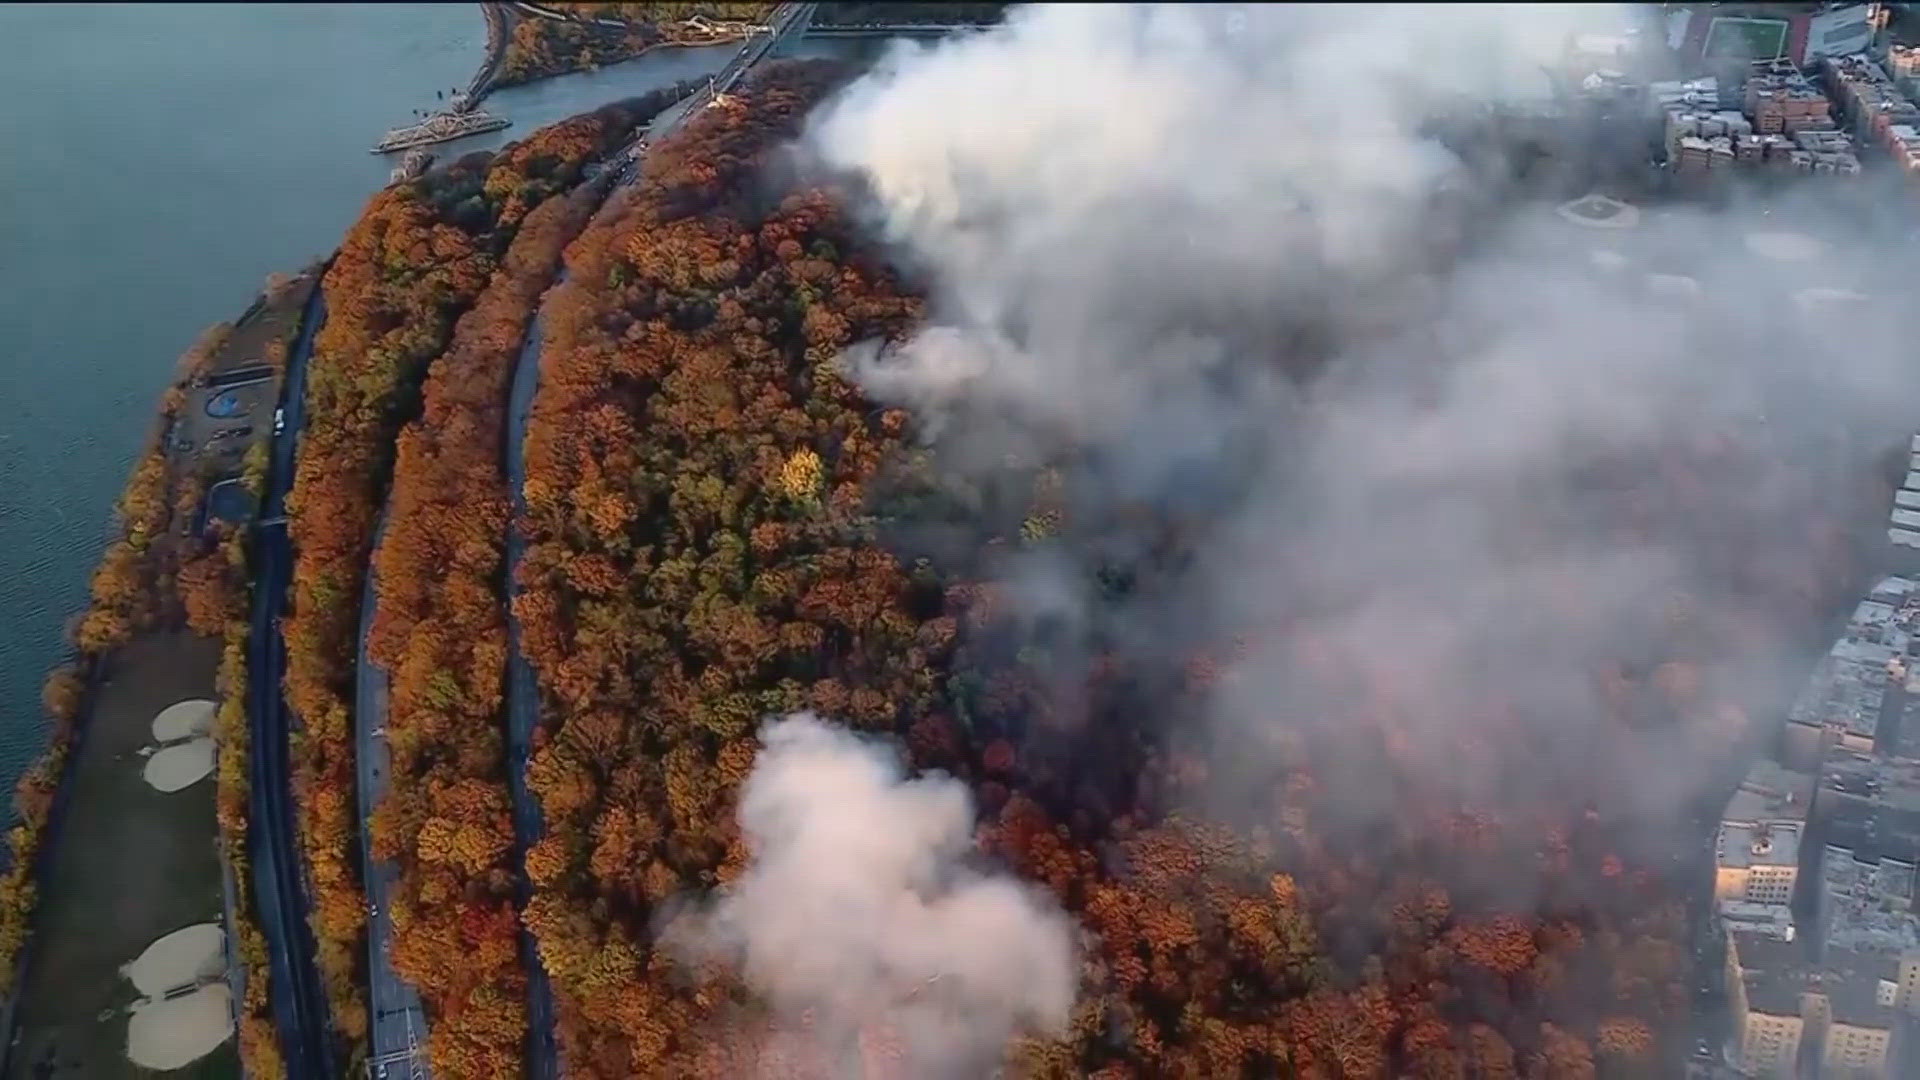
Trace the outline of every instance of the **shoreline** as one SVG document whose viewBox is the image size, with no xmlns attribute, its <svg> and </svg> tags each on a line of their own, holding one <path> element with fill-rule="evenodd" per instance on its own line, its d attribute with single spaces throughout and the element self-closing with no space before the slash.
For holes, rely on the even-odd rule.
<svg viewBox="0 0 1920 1080">
<path fill-rule="evenodd" d="M 667 34 L 625 55 L 602 62 L 588 62 L 513 81 L 502 81 L 501 75 L 514 28 L 527 18 L 509 11 L 510 3 L 483 0 L 480 5 L 487 30 L 486 54 L 465 90 L 433 117 L 485 115 L 481 104 L 496 90 L 525 86 L 566 76 L 589 73 L 644 59 L 663 49 L 692 49 L 741 44 L 753 38 L 755 31 L 743 29 L 708 34 L 700 40 L 677 40 Z M 371 153 L 386 156 L 456 141 L 510 126 L 511 120 L 500 116 L 493 127 L 444 134 L 388 148 L 376 144 Z M 608 27 L 609 23 L 583 23 L 555 18 L 559 25 Z M 694 25 L 689 19 L 669 25 L 672 30 Z M 418 127 L 427 121 L 417 121 L 407 127 Z M 626 30 L 631 33 L 632 25 L 626 24 Z"/>
<path fill-rule="evenodd" d="M 467 100 L 472 107 L 477 107 L 495 86 L 511 32 L 511 16 L 507 14 L 505 3 L 482 0 L 481 7 L 487 30 L 486 54 L 480 68 L 469 82 Z"/>
<path fill-rule="evenodd" d="M 493 90 L 529 85 L 550 79 L 602 69 L 644 58 L 662 49 L 708 47 L 743 43 L 754 36 L 755 30 L 739 29 L 707 34 L 699 40 L 676 39 L 674 32 L 694 26 L 690 19 L 652 27 L 660 37 L 625 55 L 599 63 L 587 63 L 512 81 L 502 81 L 501 75 L 515 27 L 527 17 L 510 11 L 511 3 L 486 1 L 481 4 L 488 28 L 488 52 L 470 85 L 465 104 L 468 109 L 476 109 Z M 605 22 L 585 23 L 570 20 L 554 20 L 562 25 L 611 29 Z M 625 32 L 632 32 L 635 24 L 625 24 Z"/>
<path fill-rule="evenodd" d="M 206 410 L 203 398 L 225 392 L 206 383 L 207 375 L 273 360 L 271 344 L 284 330 L 285 305 L 318 281 L 307 272 L 273 275 L 234 322 L 215 324 L 186 352 L 159 397 L 154 420 L 110 517 L 108 544 L 93 566 L 93 599 L 75 615 L 64 660 L 49 670 L 42 705 L 52 718 L 50 734 L 23 775 L 22 789 L 40 797 L 20 805 L 6 877 L 19 883 L 0 944 L 5 996 L 0 1008 L 0 1074 L 22 1066 L 36 1024 L 43 1038 L 53 1031 L 28 997 L 35 978 L 63 978 L 59 969 L 48 975 L 49 939 L 65 933 L 57 917 L 71 905 L 97 906 L 101 897 L 55 895 L 69 849 L 85 840 L 89 796 L 78 789 L 110 783 L 127 764 L 112 744 L 127 741 L 126 702 L 160 692 L 149 653 L 185 649 L 218 657 L 218 639 L 193 628 L 188 596 L 197 587 L 176 575 L 215 534 L 201 520 L 213 477 L 245 467 L 240 445 L 208 439 L 210 419 L 238 420 Z M 189 811 L 183 801 L 208 804 L 205 841 L 219 875 L 205 883 L 218 890 L 217 911 L 202 913 L 221 922 L 229 948 L 224 976 L 234 995 L 236 1033 L 246 975 L 236 951 L 250 921 L 245 898 L 219 885 L 235 872 L 218 806 L 223 778 L 209 773 L 174 795 L 151 791 L 143 778 L 116 797 L 156 798 L 175 817 Z M 156 838 L 178 855 L 200 846 L 200 839 L 163 828 Z M 205 684 L 189 688 L 210 701 L 220 697 L 209 667 Z M 232 1033 L 207 1054 L 240 1053 Z M 99 583 L 112 574 L 119 584 L 110 599 Z M 143 719 L 133 742 L 148 742 Z M 116 1006 L 111 1022 L 117 1023 L 128 1015 Z M 116 754 L 109 764 L 96 760 L 101 753 Z"/>
</svg>

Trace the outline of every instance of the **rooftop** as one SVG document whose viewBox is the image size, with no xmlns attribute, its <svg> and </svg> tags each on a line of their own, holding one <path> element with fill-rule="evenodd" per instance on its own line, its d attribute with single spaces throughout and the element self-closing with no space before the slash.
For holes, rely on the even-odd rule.
<svg viewBox="0 0 1920 1080">
<path fill-rule="evenodd" d="M 1870 599 L 1861 602 L 1856 608 L 1850 622 L 1850 629 L 1857 627 L 1866 628 L 1883 626 L 1891 624 L 1896 610 L 1892 604 Z"/>
<path fill-rule="evenodd" d="M 1815 786 L 1815 776 L 1787 769 L 1771 759 L 1763 758 L 1756 762 L 1729 801 L 1723 815 L 1724 822 L 1749 823 L 1783 820 L 1805 821 Z"/>
<path fill-rule="evenodd" d="M 1735 868 L 1758 867 L 1793 867 L 1798 865 L 1801 835 L 1800 824 L 1792 822 L 1750 824 L 1723 823 L 1716 838 L 1716 860 L 1718 866 Z"/>
<path fill-rule="evenodd" d="M 1822 886 L 1819 904 L 1822 929 L 1821 950 L 1823 959 L 1839 951 L 1864 955 L 1894 956 L 1920 948 L 1920 922 L 1911 911 L 1915 881 L 1914 863 L 1885 857 L 1860 857 L 1850 849 L 1830 845 L 1823 851 Z"/>
<path fill-rule="evenodd" d="M 1827 996 L 1833 1022 L 1861 1028 L 1890 1029 L 1897 1023 L 1900 1014 L 1894 1007 L 1898 976 L 1898 958 L 1887 954 L 1857 953 L 1845 950 L 1830 950 L 1809 979 L 1809 987 Z"/>
<path fill-rule="evenodd" d="M 1848 638 L 1835 642 L 1828 655 L 1843 664 L 1861 665 L 1870 668 L 1883 668 L 1886 662 L 1898 655 L 1898 651 L 1880 642 L 1861 638 Z M 1884 671 L 1869 670 L 1860 674 L 1870 680 L 1876 675 L 1884 676 Z"/>
<path fill-rule="evenodd" d="M 1887 681 L 1887 663 L 1899 655 L 1900 649 L 1878 642 L 1843 637 L 1817 666 L 1814 674 L 1788 713 L 1792 722 L 1838 728 L 1871 738 L 1877 729 Z"/>
<path fill-rule="evenodd" d="M 1781 942 L 1792 942 L 1797 935 L 1791 909 L 1785 904 L 1772 904 L 1730 899 L 1719 901 L 1718 913 L 1727 932 L 1737 932 L 1761 936 Z"/>
<path fill-rule="evenodd" d="M 1799 1016 L 1806 959 L 1805 948 L 1798 942 L 1781 940 L 1749 931 L 1731 930 L 1728 935 L 1729 948 L 1738 967 L 1750 1010 L 1778 1016 Z"/>
<path fill-rule="evenodd" d="M 1903 860 L 1920 857 L 1920 811 L 1894 808 L 1881 803 L 1864 800 L 1841 800 L 1822 811 L 1823 844 L 1827 847 L 1839 847 L 1876 860 L 1884 855 Z"/>
<path fill-rule="evenodd" d="M 1899 811 L 1920 812 L 1920 762 L 1883 758 L 1838 747 L 1830 751 L 1823 765 L 1819 785 L 1821 789 Z"/>
</svg>

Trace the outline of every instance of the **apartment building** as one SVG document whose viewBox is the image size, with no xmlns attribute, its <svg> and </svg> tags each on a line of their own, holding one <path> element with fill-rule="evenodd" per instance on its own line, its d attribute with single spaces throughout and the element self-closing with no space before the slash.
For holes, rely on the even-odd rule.
<svg viewBox="0 0 1920 1080">
<path fill-rule="evenodd" d="M 1740 900 L 1722 900 L 1717 907 L 1722 928 L 1728 933 L 1737 932 L 1748 933 L 1786 942 L 1792 941 L 1798 936 L 1790 905 L 1762 903 Z"/>
<path fill-rule="evenodd" d="M 1902 1065 L 1904 1028 L 1896 972 L 1898 961 L 1884 954 L 1828 949 L 1810 978 L 1803 999 L 1803 1037 L 1813 1074 L 1821 1080 L 1905 1080 Z"/>
<path fill-rule="evenodd" d="M 1748 1075 L 1763 1080 L 1793 1080 L 1797 1075 L 1806 1028 L 1802 998 L 1804 955 L 1800 946 L 1761 935 L 1732 931 L 1727 937 L 1727 981 L 1736 1046 L 1734 1063 Z"/>
<path fill-rule="evenodd" d="M 1737 1041 L 1736 1064 L 1751 1076 L 1784 1079 L 1795 1076 L 1806 1025 L 1801 1014 L 1800 980 L 1795 976 L 1804 962 L 1800 947 L 1763 936 L 1737 932 L 1728 934 L 1727 975 L 1734 1031 Z"/>
<path fill-rule="evenodd" d="M 1920 762 L 1907 759 L 1882 757 L 1838 747 L 1829 752 L 1815 792 L 1813 819 L 1825 826 L 1832 824 L 1848 837 L 1870 833 L 1874 842 L 1868 845 L 1898 857 L 1920 857 Z M 1902 836 L 1912 840 L 1913 850 L 1895 850 Z M 1839 846 L 1847 847 L 1851 840 L 1840 840 Z"/>
<path fill-rule="evenodd" d="M 1838 746 L 1869 754 L 1875 752 L 1890 677 L 1904 678 L 1904 640 L 1900 646 L 1848 636 L 1836 642 L 1816 667 L 1815 673 L 1789 710 L 1786 743 L 1789 765 L 1810 771 L 1817 770 L 1829 749 Z"/>
<path fill-rule="evenodd" d="M 1729 800 L 1722 816 L 1723 824 L 1748 827 L 1778 824 L 1801 824 L 1807 820 L 1815 790 L 1815 778 L 1811 773 L 1792 770 L 1770 759 L 1760 759 L 1753 766 Z"/>
<path fill-rule="evenodd" d="M 1755 1080 L 1905 1080 L 1905 1025 L 1899 1007 L 1898 963 L 1886 955 L 1832 949 L 1819 964 L 1809 965 L 1802 945 L 1759 934 L 1736 931 L 1728 934 L 1727 962 L 1737 1067 Z"/>
</svg>

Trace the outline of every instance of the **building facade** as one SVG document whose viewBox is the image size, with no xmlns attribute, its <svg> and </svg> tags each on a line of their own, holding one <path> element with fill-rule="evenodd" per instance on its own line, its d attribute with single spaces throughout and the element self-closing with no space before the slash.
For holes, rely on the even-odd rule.
<svg viewBox="0 0 1920 1080">
<path fill-rule="evenodd" d="M 1804 954 L 1798 946 L 1763 935 L 1734 931 L 1727 935 L 1726 964 L 1734 1041 L 1734 1063 L 1747 1075 L 1764 1080 L 1794 1080 L 1798 1075 L 1806 1027 L 1800 982 L 1796 976 Z"/>
</svg>

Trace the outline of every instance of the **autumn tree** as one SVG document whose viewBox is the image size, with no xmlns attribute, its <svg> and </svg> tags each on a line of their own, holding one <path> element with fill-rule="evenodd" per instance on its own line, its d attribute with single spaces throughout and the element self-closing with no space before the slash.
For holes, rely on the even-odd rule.
<svg viewBox="0 0 1920 1080">
<path fill-rule="evenodd" d="M 329 314 L 307 367 L 307 418 L 288 506 L 295 557 L 287 635 L 287 699 L 304 726 L 293 773 L 299 833 L 314 887 L 314 926 L 318 957 L 340 1034 L 357 1040 L 367 1019 L 358 984 L 365 916 L 355 850 L 352 694 L 362 589 L 372 553 L 374 524 L 397 462 L 401 517 L 382 594 L 392 606 L 374 654 L 395 670 L 395 762 L 421 782 L 394 785 L 402 802 L 383 809 L 374 840 L 421 854 L 402 884 L 413 920 L 396 919 L 396 951 L 446 1023 L 435 1028 L 434 1050 L 455 1074 L 497 1072 L 525 1019 L 497 1004 L 519 996 L 511 957 L 483 969 L 450 962 L 455 957 L 499 957 L 493 939 L 477 940 L 475 927 L 498 928 L 508 821 L 498 739 L 491 729 L 505 647 L 492 575 L 505 525 L 504 494 L 493 477 L 507 356 L 570 226 L 550 215 L 536 226 L 533 246 L 516 259 L 512 247 L 534 212 L 581 179 L 587 164 L 625 142 L 637 122 L 672 99 L 661 93 L 549 126 L 493 155 L 475 155 L 375 195 L 344 241 L 321 285 Z M 439 407 L 420 422 L 428 373 L 437 362 L 452 362 L 456 381 L 483 373 L 484 390 L 440 383 Z M 473 319 L 461 321 L 496 281 L 495 301 Z M 452 502 L 432 490 L 443 480 L 456 486 Z"/>
</svg>

